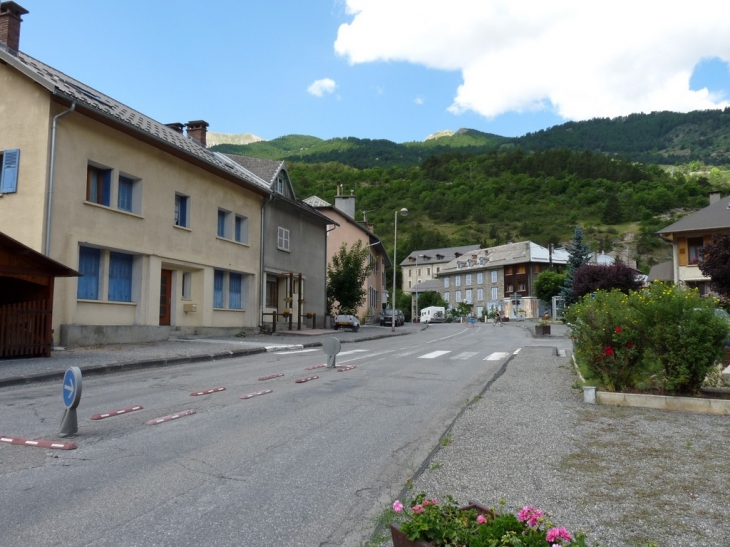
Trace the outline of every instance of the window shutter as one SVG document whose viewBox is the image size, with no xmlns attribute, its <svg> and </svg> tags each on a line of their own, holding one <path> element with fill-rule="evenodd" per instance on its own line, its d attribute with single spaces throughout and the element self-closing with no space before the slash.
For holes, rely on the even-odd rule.
<svg viewBox="0 0 730 547">
<path fill-rule="evenodd" d="M 17 191 L 17 183 L 19 163 L 19 149 L 5 150 L 2 157 L 2 171 L 0 174 L 0 193 L 13 193 Z"/>
<path fill-rule="evenodd" d="M 83 275 L 78 279 L 77 298 L 82 299 L 98 300 L 98 295 L 100 250 L 95 248 L 81 247 L 79 251 L 79 271 Z"/>
<path fill-rule="evenodd" d="M 686 266 L 688 263 L 688 255 L 687 238 L 682 237 L 678 239 L 678 257 L 680 266 Z"/>
<path fill-rule="evenodd" d="M 224 272 L 219 270 L 214 270 L 214 302 L 213 304 L 214 308 L 223 308 L 223 292 L 224 276 Z"/>
<path fill-rule="evenodd" d="M 111 252 L 109 264 L 109 276 L 108 297 L 109 301 L 131 302 L 132 277 L 133 269 L 133 256 L 123 253 Z"/>
</svg>

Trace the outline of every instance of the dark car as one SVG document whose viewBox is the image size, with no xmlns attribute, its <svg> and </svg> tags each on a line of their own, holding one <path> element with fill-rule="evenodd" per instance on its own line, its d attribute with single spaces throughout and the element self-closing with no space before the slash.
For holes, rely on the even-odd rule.
<svg viewBox="0 0 730 547">
<path fill-rule="evenodd" d="M 381 314 L 380 319 L 380 326 L 392 326 L 393 309 L 387 309 Z M 401 310 L 395 309 L 396 317 L 395 326 L 403 326 L 405 323 L 405 317 Z"/>
</svg>

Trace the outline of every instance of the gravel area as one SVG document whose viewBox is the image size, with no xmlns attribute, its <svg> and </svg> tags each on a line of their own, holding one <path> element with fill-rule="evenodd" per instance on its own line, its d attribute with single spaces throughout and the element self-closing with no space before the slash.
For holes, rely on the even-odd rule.
<svg viewBox="0 0 730 547">
<path fill-rule="evenodd" d="M 577 379 L 571 368 L 569 358 L 554 356 L 554 348 L 525 348 L 508 362 L 503 374 L 478 399 L 465 409 L 421 474 L 413 479 L 412 493 L 423 491 L 438 498 L 450 493 L 458 502 L 476 501 L 496 507 L 501 499 L 507 502 L 506 509 L 516 511 L 527 503 L 542 508 L 556 525 L 587 532 L 589 543 L 610 547 L 646 545 L 669 546 L 730 546 L 730 523 L 723 513 L 730 504 L 730 423 L 729 417 L 584 404 L 581 391 L 572 387 Z"/>
</svg>

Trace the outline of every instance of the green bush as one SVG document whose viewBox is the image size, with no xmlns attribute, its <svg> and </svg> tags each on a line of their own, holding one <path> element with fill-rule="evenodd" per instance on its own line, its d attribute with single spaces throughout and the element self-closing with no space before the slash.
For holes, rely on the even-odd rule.
<svg viewBox="0 0 730 547">
<path fill-rule="evenodd" d="M 644 389 L 675 393 L 694 393 L 698 391 L 707 373 L 721 357 L 728 330 L 726 323 L 714 313 L 715 300 L 700 296 L 697 290 L 678 289 L 672 285 L 656 283 L 648 287 L 626 295 L 616 290 L 608 292 L 600 291 L 592 296 L 588 295 L 567 310 L 566 319 L 572 326 L 576 356 L 601 380 L 603 387 L 609 390 Z"/>
</svg>

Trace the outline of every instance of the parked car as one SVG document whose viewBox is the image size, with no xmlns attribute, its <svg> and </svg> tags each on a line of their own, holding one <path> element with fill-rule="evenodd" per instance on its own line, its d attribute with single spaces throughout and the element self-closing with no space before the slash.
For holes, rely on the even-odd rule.
<svg viewBox="0 0 730 547">
<path fill-rule="evenodd" d="M 392 325 L 393 309 L 387 309 L 383 311 L 380 317 L 380 326 Z M 395 310 L 396 317 L 395 326 L 403 326 L 405 323 L 405 317 L 402 311 L 398 309 Z"/>
<path fill-rule="evenodd" d="M 340 314 L 335 316 L 334 321 L 334 330 L 338 330 L 341 328 L 348 328 L 354 331 L 354 332 L 358 332 L 360 328 L 360 324 L 359 320 L 356 316 L 347 314 Z"/>
</svg>

